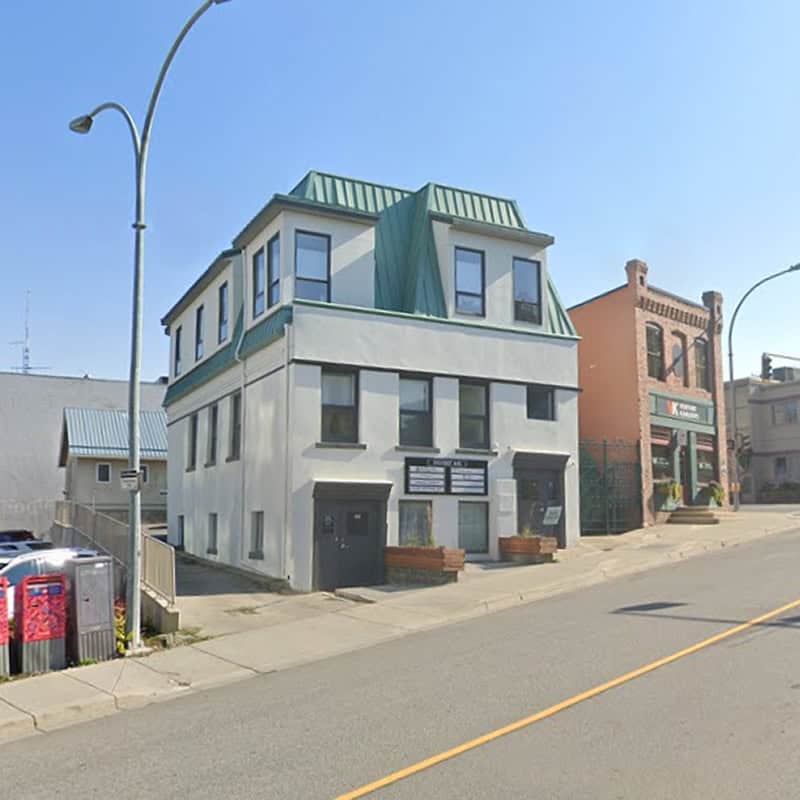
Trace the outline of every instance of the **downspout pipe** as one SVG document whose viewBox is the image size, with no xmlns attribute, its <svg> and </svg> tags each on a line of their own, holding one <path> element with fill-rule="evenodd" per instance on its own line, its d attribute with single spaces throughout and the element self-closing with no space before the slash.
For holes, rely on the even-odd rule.
<svg viewBox="0 0 800 800">
<path fill-rule="evenodd" d="M 240 250 L 241 274 L 242 310 L 242 330 L 234 352 L 235 361 L 241 365 L 240 398 L 240 411 L 241 417 L 239 451 L 240 467 L 240 530 L 241 534 L 239 555 L 240 563 L 244 560 L 246 531 L 245 530 L 245 496 L 246 478 L 245 474 L 246 410 L 246 366 L 241 356 L 241 351 L 247 328 L 247 304 L 246 300 L 247 294 L 245 281 L 246 277 L 246 271 L 244 250 Z"/>
</svg>

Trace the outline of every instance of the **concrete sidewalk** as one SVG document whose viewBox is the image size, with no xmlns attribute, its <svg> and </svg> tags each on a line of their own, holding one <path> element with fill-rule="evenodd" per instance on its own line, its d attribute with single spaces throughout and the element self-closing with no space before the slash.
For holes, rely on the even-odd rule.
<svg viewBox="0 0 800 800">
<path fill-rule="evenodd" d="M 718 526 L 659 526 L 618 536 L 586 538 L 572 550 L 561 551 L 555 564 L 526 566 L 469 563 L 458 584 L 429 588 L 375 587 L 343 591 L 335 602 L 324 602 L 328 596 L 295 597 L 304 610 L 295 616 L 290 610 L 282 620 L 271 615 L 266 625 L 160 652 L 143 659 L 123 659 L 0 684 L 0 741 L 44 732 L 105 715 L 365 647 L 417 631 L 468 619 L 724 548 L 757 540 L 767 535 L 800 528 L 800 514 L 758 511 L 724 515 Z M 295 598 L 285 596 L 280 601 L 288 607 Z"/>
</svg>

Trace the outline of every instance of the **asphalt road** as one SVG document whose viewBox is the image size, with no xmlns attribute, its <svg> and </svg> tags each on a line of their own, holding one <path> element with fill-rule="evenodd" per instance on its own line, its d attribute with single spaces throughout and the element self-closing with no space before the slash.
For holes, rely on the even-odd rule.
<svg viewBox="0 0 800 800">
<path fill-rule="evenodd" d="M 147 796 L 162 798 L 293 799 L 332 798 L 570 697 L 800 597 L 800 530 L 483 618 L 414 635 L 358 652 L 3 746 L 0 771 L 3 798 L 23 800 Z M 518 731 L 370 794 L 379 800 L 424 800 L 428 798 L 661 799 L 742 800 L 797 797 L 800 777 L 800 607 Z"/>
</svg>

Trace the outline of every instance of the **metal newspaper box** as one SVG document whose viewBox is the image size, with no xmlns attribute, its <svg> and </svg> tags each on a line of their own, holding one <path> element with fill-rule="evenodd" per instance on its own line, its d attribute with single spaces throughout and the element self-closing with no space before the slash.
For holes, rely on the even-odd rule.
<svg viewBox="0 0 800 800">
<path fill-rule="evenodd" d="M 66 579 L 63 574 L 27 575 L 15 588 L 15 651 L 18 670 L 23 673 L 37 673 L 66 668 L 66 616 L 67 604 Z"/>
<path fill-rule="evenodd" d="M 114 607 L 114 580 L 112 559 L 106 555 L 101 557 L 74 559 L 65 563 L 68 590 L 67 653 L 70 662 L 76 664 L 89 660 L 100 661 L 112 659 L 116 653 L 116 641 Z"/>
</svg>

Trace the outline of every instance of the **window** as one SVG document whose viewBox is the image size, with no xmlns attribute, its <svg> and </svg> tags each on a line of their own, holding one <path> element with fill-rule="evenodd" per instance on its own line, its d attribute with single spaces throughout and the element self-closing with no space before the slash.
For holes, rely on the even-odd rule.
<svg viewBox="0 0 800 800">
<path fill-rule="evenodd" d="M 459 387 L 459 433 L 460 447 L 465 448 L 485 450 L 489 448 L 489 417 L 488 384 L 461 381 Z"/>
<path fill-rule="evenodd" d="M 237 392 L 231 396 L 231 412 L 230 416 L 231 422 L 231 428 L 228 460 L 235 460 L 239 459 L 241 450 L 241 425 L 242 399 L 241 392 Z"/>
<path fill-rule="evenodd" d="M 709 391 L 709 359 L 708 342 L 703 339 L 696 339 L 694 343 L 695 369 L 696 386 Z"/>
<path fill-rule="evenodd" d="M 297 231 L 295 241 L 295 298 L 302 299 L 330 302 L 330 237 L 326 235 Z"/>
<path fill-rule="evenodd" d="M 278 233 L 268 243 L 268 306 L 271 307 L 277 304 L 280 300 L 280 239 Z"/>
<path fill-rule="evenodd" d="M 184 550 L 185 538 L 185 519 L 184 515 L 178 515 L 178 535 L 177 550 Z"/>
<path fill-rule="evenodd" d="M 653 479 L 657 482 L 672 479 L 674 470 L 672 451 L 673 434 L 669 428 L 651 427 L 651 452 Z"/>
<path fill-rule="evenodd" d="M 796 424 L 798 421 L 798 405 L 796 401 L 787 401 L 780 403 L 772 404 L 772 425 Z"/>
<path fill-rule="evenodd" d="M 140 470 L 142 478 L 142 484 L 149 484 L 149 465 L 145 464 L 140 465 Z"/>
<path fill-rule="evenodd" d="M 460 501 L 458 505 L 458 531 L 459 547 L 464 549 L 468 553 L 488 553 L 488 503 L 482 502 L 468 502 Z"/>
<path fill-rule="evenodd" d="M 715 444 L 716 440 L 714 436 L 698 433 L 696 436 L 697 479 L 699 484 L 707 484 L 716 479 L 715 456 Z"/>
<path fill-rule="evenodd" d="M 406 378 L 400 377 L 400 394 L 399 441 L 401 445 L 410 446 L 432 447 L 432 381 L 427 378 Z"/>
<path fill-rule="evenodd" d="M 786 457 L 777 457 L 774 461 L 775 482 L 779 484 L 785 482 L 788 476 L 788 466 Z"/>
<path fill-rule="evenodd" d="M 399 546 L 429 546 L 433 544 L 432 525 L 432 503 L 428 501 L 413 501 L 401 500 L 399 504 Z"/>
<path fill-rule="evenodd" d="M 664 359 L 663 332 L 660 326 L 654 323 L 646 323 L 646 330 L 647 359 L 648 371 L 648 376 L 659 380 L 664 380 Z"/>
<path fill-rule="evenodd" d="M 107 463 L 98 463 L 96 466 L 96 482 L 102 484 L 107 484 L 111 482 L 111 465 Z"/>
<path fill-rule="evenodd" d="M 228 339 L 229 302 L 228 283 L 226 282 L 219 287 L 218 296 L 218 343 L 221 344 Z"/>
<path fill-rule="evenodd" d="M 182 326 L 178 326 L 175 333 L 174 354 L 174 375 L 176 376 L 180 375 L 182 368 Z"/>
<path fill-rule="evenodd" d="M 208 445 L 206 466 L 216 465 L 218 444 L 218 425 L 219 411 L 218 404 L 214 403 L 209 407 L 208 414 Z"/>
<path fill-rule="evenodd" d="M 204 308 L 202 305 L 196 309 L 195 332 L 195 359 L 196 361 L 200 360 L 203 356 L 204 349 L 203 334 Z"/>
<path fill-rule="evenodd" d="M 455 257 L 456 311 L 460 313 L 481 316 L 485 316 L 485 283 L 484 252 L 462 248 L 455 248 Z"/>
<path fill-rule="evenodd" d="M 191 415 L 189 422 L 189 435 L 187 459 L 187 472 L 196 468 L 197 456 L 198 419 L 198 414 L 196 413 Z"/>
<path fill-rule="evenodd" d="M 513 260 L 514 310 L 514 320 L 541 324 L 542 319 L 541 306 L 540 275 L 541 266 L 539 261 L 516 257 Z"/>
<path fill-rule="evenodd" d="M 265 311 L 265 253 L 263 247 L 254 254 L 252 262 L 253 302 L 253 319 L 259 316 Z"/>
<path fill-rule="evenodd" d="M 253 511 L 251 519 L 251 547 L 249 557 L 251 559 L 263 560 L 264 556 L 263 548 L 264 544 L 264 511 Z"/>
<path fill-rule="evenodd" d="M 552 388 L 533 386 L 527 386 L 527 415 L 528 419 L 548 420 L 555 420 L 555 406 L 554 397 L 555 393 Z"/>
<path fill-rule="evenodd" d="M 684 385 L 688 385 L 688 377 L 686 367 L 686 343 L 685 338 L 681 333 L 673 333 L 672 354 L 672 372 Z"/>
<path fill-rule="evenodd" d="M 215 555 L 218 553 L 217 544 L 218 522 L 218 517 L 216 513 L 210 513 L 208 517 L 208 542 L 206 550 L 207 554 Z"/>
<path fill-rule="evenodd" d="M 358 406 L 357 402 L 358 388 L 357 373 L 322 370 L 322 442 L 331 442 L 354 443 L 358 441 Z"/>
</svg>

